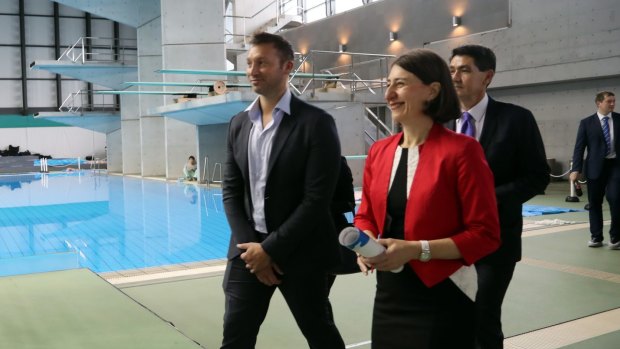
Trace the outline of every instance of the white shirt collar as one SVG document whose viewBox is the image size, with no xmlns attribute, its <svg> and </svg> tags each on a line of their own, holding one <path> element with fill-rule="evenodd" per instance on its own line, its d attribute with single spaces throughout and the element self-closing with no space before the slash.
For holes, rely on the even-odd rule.
<svg viewBox="0 0 620 349">
<path fill-rule="evenodd" d="M 292 95 L 288 88 L 276 105 L 273 111 L 281 111 L 285 114 L 290 115 L 290 107 Z M 261 118 L 262 114 L 260 107 L 259 100 L 258 96 L 244 111 L 248 111 L 249 117 L 253 122 L 258 120 Z"/>
<path fill-rule="evenodd" d="M 470 109 L 466 111 L 469 112 L 475 120 L 477 125 L 479 125 L 481 120 L 484 116 L 486 112 L 489 100 L 489 96 L 485 93 L 483 99 Z M 461 111 L 464 112 L 465 110 Z"/>
<path fill-rule="evenodd" d="M 602 121 L 604 117 L 609 117 L 611 120 L 611 111 L 609 114 L 605 115 L 604 115 L 597 111 L 597 115 L 600 121 Z"/>
</svg>

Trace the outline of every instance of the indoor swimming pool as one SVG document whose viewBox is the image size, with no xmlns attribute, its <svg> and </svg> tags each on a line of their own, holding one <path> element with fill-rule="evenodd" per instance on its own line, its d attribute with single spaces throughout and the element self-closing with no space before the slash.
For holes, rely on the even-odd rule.
<svg viewBox="0 0 620 349">
<path fill-rule="evenodd" d="M 209 188 L 189 184 L 140 179 L 123 176 L 109 176 L 103 173 L 82 171 L 70 173 L 10 175 L 0 176 L 0 276 L 76 268 L 89 268 L 97 273 L 172 265 L 225 258 L 230 234 L 222 204 L 221 189 Z"/>
</svg>

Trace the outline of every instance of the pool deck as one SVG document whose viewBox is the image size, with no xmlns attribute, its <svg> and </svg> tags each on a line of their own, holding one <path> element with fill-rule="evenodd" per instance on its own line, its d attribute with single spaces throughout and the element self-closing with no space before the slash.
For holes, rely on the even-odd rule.
<svg viewBox="0 0 620 349">
<path fill-rule="evenodd" d="M 156 328 L 163 333 L 180 333 L 180 349 L 190 339 L 189 347 L 218 348 L 221 340 L 224 298 L 221 286 L 224 265 L 222 260 L 204 266 L 196 265 L 192 268 L 122 276 L 102 273 L 100 281 L 93 282 L 93 273 L 83 270 L 35 274 L 0 278 L 0 298 L 4 315 L 0 321 L 0 343 L 1 347 L 38 348 L 43 342 L 46 348 L 99 348 L 113 340 L 129 339 L 127 331 L 138 341 L 150 339 L 149 329 Z M 620 252 L 602 248 L 596 249 L 585 247 L 589 237 L 586 211 L 528 217 L 523 236 L 524 258 L 518 265 L 504 304 L 503 317 L 506 349 L 587 349 L 616 349 L 620 340 L 620 298 L 618 292 L 620 285 Z M 332 290 L 331 299 L 337 324 L 348 348 L 370 348 L 370 329 L 375 277 L 355 274 L 338 277 Z M 256 348 L 303 348 L 307 345 L 279 292 L 275 292 L 266 320 L 261 328 Z M 564 203 L 568 185 L 565 181 L 550 184 L 545 194 L 530 200 L 530 204 L 576 208 L 583 208 L 584 203 Z M 123 327 L 119 319 L 131 319 L 137 315 L 145 317 Z M 91 304 L 86 314 L 71 307 Z M 60 289 L 71 301 L 57 295 Z M 147 347 L 132 342 L 132 348 Z M 607 207 L 603 217 L 610 217 Z M 123 347 L 118 341 L 113 347 Z M 83 288 L 92 284 L 92 289 Z"/>
</svg>

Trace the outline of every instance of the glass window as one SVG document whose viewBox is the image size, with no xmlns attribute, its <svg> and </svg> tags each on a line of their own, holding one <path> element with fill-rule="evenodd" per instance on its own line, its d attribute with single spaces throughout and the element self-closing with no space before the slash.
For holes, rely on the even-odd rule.
<svg viewBox="0 0 620 349">
<path fill-rule="evenodd" d="M 305 0 L 305 9 L 308 10 L 309 10 L 316 6 L 321 4 L 325 5 L 326 0 Z"/>
<path fill-rule="evenodd" d="M 363 1 L 361 0 L 351 1 L 353 0 L 336 0 L 335 3 L 335 13 L 341 13 L 357 7 L 359 7 L 363 5 Z"/>
<path fill-rule="evenodd" d="M 306 16 L 305 20 L 307 24 L 308 23 L 325 18 L 326 16 L 326 7 L 324 3 L 322 5 L 316 6 L 310 9 L 306 10 Z"/>
</svg>

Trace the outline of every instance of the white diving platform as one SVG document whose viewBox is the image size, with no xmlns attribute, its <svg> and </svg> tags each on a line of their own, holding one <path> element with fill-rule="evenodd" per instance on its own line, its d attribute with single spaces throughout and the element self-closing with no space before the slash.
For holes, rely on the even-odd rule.
<svg viewBox="0 0 620 349">
<path fill-rule="evenodd" d="M 150 115 L 159 115 L 196 125 L 202 125 L 223 124 L 228 123 L 233 116 L 247 108 L 256 97 L 256 94 L 252 92 L 233 91 L 225 94 L 201 98 L 185 102 L 170 104 L 163 106 L 150 109 L 146 112 Z"/>
<path fill-rule="evenodd" d="M 253 102 L 257 95 L 250 91 L 232 91 L 221 95 L 199 98 L 184 102 L 165 105 L 147 110 L 148 115 L 157 115 L 174 119 L 196 125 L 207 125 L 228 123 L 233 116 L 244 110 Z M 307 102 L 322 107 L 321 103 L 328 103 L 332 105 L 335 103 L 340 103 L 344 106 L 350 103 L 383 103 L 383 96 L 356 94 L 353 99 L 349 91 L 343 90 L 343 92 L 317 92 L 313 96 L 308 93 L 298 97 Z"/>
<path fill-rule="evenodd" d="M 188 87 L 214 87 L 216 80 L 211 82 L 198 82 L 194 83 L 186 82 L 125 82 L 124 85 L 131 86 L 165 86 Z M 231 82 L 231 83 L 224 81 L 226 87 L 251 87 L 251 84 L 247 83 L 237 83 Z"/>
<path fill-rule="evenodd" d="M 181 69 L 162 69 L 160 70 L 156 70 L 156 72 L 164 74 L 180 74 L 201 75 L 220 76 L 224 76 L 231 77 L 229 76 L 244 77 L 247 75 L 245 71 L 235 71 L 213 70 L 203 70 Z M 296 78 L 305 78 L 328 79 L 338 79 L 342 74 L 309 73 L 296 72 L 298 73 L 291 73 L 290 76 Z"/>
<path fill-rule="evenodd" d="M 103 112 L 90 112 L 86 111 L 78 113 L 62 112 L 43 112 L 35 114 L 33 118 L 40 119 L 44 119 L 53 121 L 67 125 L 86 129 L 106 134 L 121 128 L 121 119 L 119 113 Z"/>
<path fill-rule="evenodd" d="M 37 60 L 30 63 L 30 68 L 34 70 L 44 70 L 53 73 L 72 77 L 81 80 L 116 90 L 121 90 L 129 87 L 123 83 L 129 81 L 134 81 L 138 79 L 138 70 L 137 65 L 130 65 L 119 63 L 98 63 L 94 62 L 76 63 L 65 60 L 60 61 L 52 60 Z"/>
</svg>

